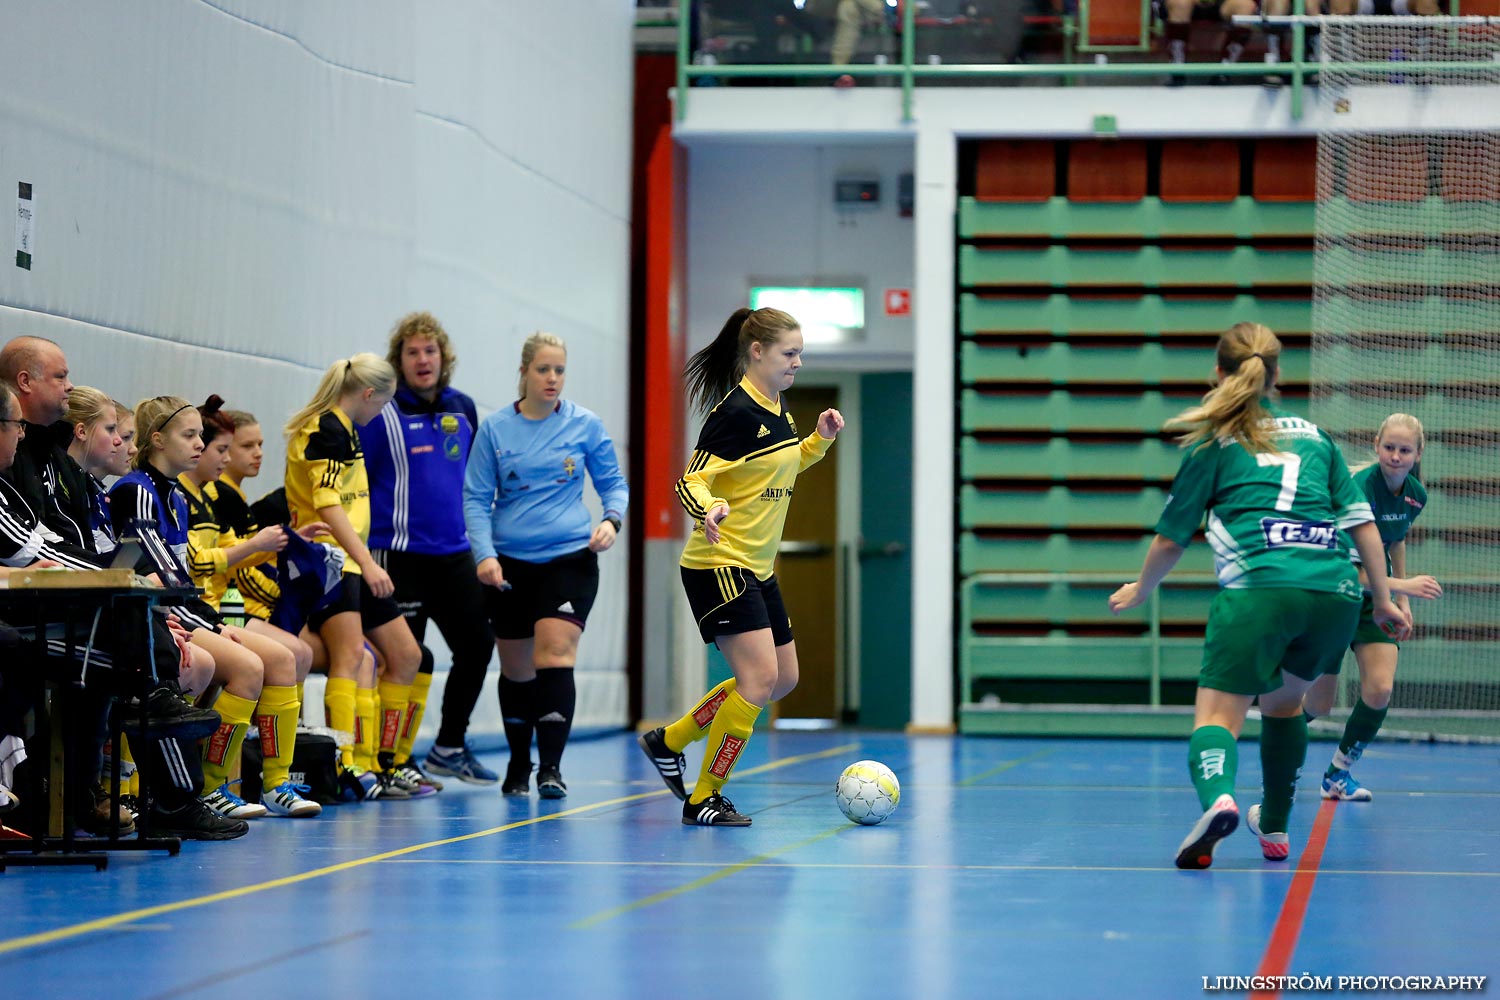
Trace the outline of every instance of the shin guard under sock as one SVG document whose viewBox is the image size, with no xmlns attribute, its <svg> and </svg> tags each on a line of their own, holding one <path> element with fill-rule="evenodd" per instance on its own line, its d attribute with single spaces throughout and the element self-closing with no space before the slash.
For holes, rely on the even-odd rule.
<svg viewBox="0 0 1500 1000">
<path fill-rule="evenodd" d="M 574 670 L 570 667 L 541 668 L 537 671 L 536 722 L 536 736 L 539 768 L 559 767 L 570 731 L 576 706 L 576 691 Z"/>
<path fill-rule="evenodd" d="M 1305 759 L 1308 742 L 1306 719 L 1300 715 L 1289 718 L 1262 717 L 1260 752 L 1263 774 L 1263 794 L 1260 817 L 1260 829 L 1267 833 L 1283 833 L 1287 831 L 1298 778 Z"/>
<path fill-rule="evenodd" d="M 1237 743 L 1230 731 L 1220 726 L 1203 726 L 1194 730 L 1189 740 L 1188 763 L 1193 783 L 1203 809 L 1207 809 L 1223 794 L 1233 795 L 1237 768 Z"/>
<path fill-rule="evenodd" d="M 668 748 L 679 754 L 690 744 L 706 736 L 714 717 L 726 698 L 737 690 L 736 679 L 731 677 L 715 686 L 686 714 L 666 727 L 664 737 Z"/>
<path fill-rule="evenodd" d="M 752 704 L 735 691 L 728 693 L 711 723 L 698 781 L 690 797 L 690 802 L 697 804 L 722 789 L 752 733 L 755 722 L 762 709 Z"/>
</svg>

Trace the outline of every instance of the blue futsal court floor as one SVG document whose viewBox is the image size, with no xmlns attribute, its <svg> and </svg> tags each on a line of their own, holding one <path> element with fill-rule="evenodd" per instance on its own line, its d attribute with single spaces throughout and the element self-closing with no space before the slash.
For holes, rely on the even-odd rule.
<svg viewBox="0 0 1500 1000">
<path fill-rule="evenodd" d="M 1381 743 L 1368 752 L 1358 774 L 1376 793 L 1372 804 L 1322 804 L 1315 785 L 1331 745 L 1314 742 L 1293 819 L 1291 863 L 1266 863 L 1243 823 L 1207 872 L 1178 872 L 1171 858 L 1199 811 L 1185 771 L 1185 741 L 1099 741 L 929 737 L 838 731 L 756 735 L 727 791 L 755 823 L 750 829 L 683 828 L 676 802 L 625 733 L 573 744 L 564 762 L 570 797 L 546 803 L 452 782 L 442 795 L 420 801 L 341 806 L 315 821 L 256 820 L 248 837 L 226 844 L 187 844 L 179 857 L 127 854 L 111 859 L 109 870 L 15 868 L 0 876 L 0 996 L 19 998 L 416 998 L 803 998 L 1202 997 L 1219 976 L 1491 976 L 1500 970 L 1500 747 Z M 901 808 L 882 827 L 848 824 L 834 805 L 832 782 L 845 764 L 867 756 L 889 763 L 903 783 Z M 1255 744 L 1242 744 L 1239 795 L 1242 813 L 1257 800 L 1259 769 Z"/>
</svg>

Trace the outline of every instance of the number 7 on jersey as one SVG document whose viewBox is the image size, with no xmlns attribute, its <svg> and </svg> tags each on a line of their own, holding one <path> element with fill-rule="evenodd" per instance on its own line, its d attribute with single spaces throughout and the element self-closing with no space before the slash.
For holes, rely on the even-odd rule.
<svg viewBox="0 0 1500 1000">
<path fill-rule="evenodd" d="M 1261 467 L 1281 466 L 1281 487 L 1274 506 L 1277 511 L 1291 511 L 1296 493 L 1301 461 L 1301 455 L 1292 452 L 1256 453 L 1256 460 Z"/>
</svg>

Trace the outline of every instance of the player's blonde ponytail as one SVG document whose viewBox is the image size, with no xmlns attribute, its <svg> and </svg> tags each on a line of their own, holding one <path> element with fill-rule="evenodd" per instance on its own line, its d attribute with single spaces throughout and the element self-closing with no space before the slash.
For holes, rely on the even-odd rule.
<svg viewBox="0 0 1500 1000">
<path fill-rule="evenodd" d="M 284 433 L 291 438 L 311 419 L 332 409 L 345 393 L 359 393 L 372 388 L 379 395 L 388 395 L 395 392 L 398 374 L 388 361 L 372 353 L 363 352 L 346 359 L 334 362 L 324 373 L 310 402 L 294 414 L 284 427 Z"/>
<path fill-rule="evenodd" d="M 1183 447 L 1201 446 L 1222 438 L 1233 438 L 1249 452 L 1278 452 L 1273 439 L 1269 413 L 1262 404 L 1262 397 L 1274 397 L 1282 344 L 1270 329 L 1258 323 L 1238 323 L 1220 336 L 1217 348 L 1217 362 L 1222 379 L 1203 398 L 1200 404 L 1181 413 L 1166 422 L 1165 429 L 1184 431 L 1178 442 Z"/>
</svg>

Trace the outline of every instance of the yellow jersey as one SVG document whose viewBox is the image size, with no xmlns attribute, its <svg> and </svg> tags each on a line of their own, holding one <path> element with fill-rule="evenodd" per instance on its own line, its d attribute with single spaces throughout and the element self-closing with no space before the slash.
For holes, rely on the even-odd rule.
<svg viewBox="0 0 1500 1000">
<path fill-rule="evenodd" d="M 774 402 L 763 395 L 745 378 L 708 415 L 688 467 L 675 486 L 680 503 L 696 523 L 680 561 L 684 568 L 701 569 L 738 566 L 751 570 L 760 581 L 771 577 L 796 476 L 822 458 L 833 442 L 815 432 L 799 441 L 795 421 L 780 399 Z M 703 533 L 703 521 L 708 511 L 727 502 L 731 513 L 720 525 L 720 542 L 710 546 Z"/>
</svg>

